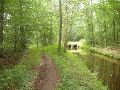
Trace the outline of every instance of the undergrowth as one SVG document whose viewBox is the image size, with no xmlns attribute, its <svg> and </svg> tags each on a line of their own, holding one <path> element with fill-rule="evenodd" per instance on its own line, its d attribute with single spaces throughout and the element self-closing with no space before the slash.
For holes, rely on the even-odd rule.
<svg viewBox="0 0 120 90">
<path fill-rule="evenodd" d="M 40 50 L 36 48 L 32 48 L 27 51 L 26 52 L 23 56 L 20 61 L 21 61 L 21 62 L 10 69 L 6 69 L 5 71 L 0 74 L 0 90 L 31 90 L 32 86 L 31 80 L 33 79 L 35 75 L 31 70 L 35 65 L 39 64 Z"/>
<path fill-rule="evenodd" d="M 60 75 L 60 83 L 58 85 L 57 90 L 107 90 L 107 88 L 106 87 L 102 85 L 102 82 L 98 80 L 95 74 L 90 72 L 87 68 L 81 61 L 78 56 L 71 53 L 65 53 L 64 54 L 63 49 L 59 55 L 57 52 L 57 47 L 55 46 L 50 46 L 44 49 L 46 53 L 48 53 L 53 59 L 55 64 L 56 64 L 58 71 L 58 72 Z"/>
</svg>

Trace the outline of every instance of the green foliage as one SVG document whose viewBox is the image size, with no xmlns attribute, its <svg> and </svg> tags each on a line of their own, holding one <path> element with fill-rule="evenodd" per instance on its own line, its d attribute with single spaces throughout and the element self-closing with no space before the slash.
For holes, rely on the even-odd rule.
<svg viewBox="0 0 120 90">
<path fill-rule="evenodd" d="M 63 53 L 63 51 L 61 55 L 58 55 L 56 49 L 57 49 L 56 46 L 50 46 L 44 49 L 45 51 L 46 52 L 52 57 L 57 67 L 60 77 L 60 81 L 57 89 L 60 90 L 107 90 L 107 88 L 103 86 L 101 82 L 99 81 L 98 80 L 95 75 L 96 74 L 91 73 L 84 64 L 80 61 L 78 56 L 71 53 Z"/>
<path fill-rule="evenodd" d="M 119 13 L 120 5 L 120 1 L 118 0 L 84 0 L 78 1 L 80 0 L 75 0 L 78 2 L 76 3 L 69 3 L 69 1 L 68 0 L 69 5 L 67 9 L 68 9 L 68 11 L 72 13 L 67 16 L 70 16 L 69 20 L 70 26 L 68 26 L 69 30 L 68 31 L 68 41 L 79 41 L 81 39 L 86 39 L 89 44 L 89 45 L 94 46 L 100 46 L 104 47 L 109 46 L 114 46 L 119 44 L 120 42 L 119 35 L 120 37 L 120 20 L 119 22 L 120 16 L 120 11 Z M 73 0 L 69 0 L 71 1 Z M 71 5 L 71 9 L 70 7 Z"/>
<path fill-rule="evenodd" d="M 59 23 L 61 23 L 61 27 L 63 27 L 63 33 L 64 31 L 68 32 L 65 36 L 59 35 L 66 41 L 78 41 L 81 39 L 85 39 L 86 41 L 82 40 L 81 42 L 82 42 L 81 48 L 85 49 L 89 48 L 88 44 L 93 46 L 97 45 L 100 46 L 105 47 L 109 45 L 116 45 L 120 43 L 120 11 L 119 13 L 120 7 L 120 1 L 118 0 L 98 0 L 98 2 L 94 2 L 97 0 L 62 0 L 61 7 L 62 11 L 60 16 L 62 15 L 63 20 L 60 22 L 58 22 L 59 14 L 58 16 L 59 8 L 59 4 L 57 0 L 1 0 L 5 2 L 0 3 L 0 53 L 0 57 L 4 58 L 2 54 L 4 53 L 7 56 L 6 52 L 10 52 L 17 53 L 22 52 L 27 49 L 30 45 L 31 44 L 36 44 L 37 46 L 41 45 L 46 46 L 57 42 L 58 38 L 58 28 Z M 60 71 L 63 69 L 64 75 L 61 75 L 63 79 L 63 83 L 62 86 L 66 88 L 67 90 L 69 86 L 72 90 L 77 84 L 77 89 L 79 85 L 77 80 L 76 82 L 76 78 L 72 78 L 73 74 L 71 76 L 69 72 L 69 68 L 75 69 L 75 71 L 79 70 L 83 71 L 80 67 L 76 66 L 75 67 L 71 66 L 71 62 L 74 65 L 75 62 L 79 63 L 77 58 L 76 58 L 72 55 L 71 59 L 69 58 L 70 54 L 64 54 L 60 56 L 57 56 L 57 52 L 53 50 L 57 48 L 58 47 L 51 49 L 49 49 L 45 48 L 45 52 L 46 50 L 55 60 L 56 64 L 58 64 L 58 65 L 61 70 Z M 25 62 L 23 61 L 24 64 L 16 65 L 13 69 L 7 70 L 6 69 L 4 73 L 0 77 L 5 77 L 5 79 L 0 81 L 4 83 L 0 83 L 2 87 L 0 88 L 3 88 L 7 86 L 23 86 L 26 82 L 24 84 L 20 83 L 23 81 L 24 82 L 23 78 L 27 78 L 30 74 L 26 73 L 28 68 L 34 65 L 33 61 L 26 60 Z M 32 54 L 30 60 L 35 59 L 33 58 L 38 57 L 34 54 Z M 64 61 L 63 67 L 64 68 L 60 67 L 61 63 L 60 59 Z M 113 57 L 117 57 L 105 52 L 104 54 Z M 71 84 L 67 86 L 66 85 L 65 83 L 68 83 L 69 81 Z M 20 84 L 14 85 L 15 84 L 16 84 L 15 79 Z M 101 51 L 93 50 L 93 51 L 101 53 Z M 32 51 L 28 53 L 37 53 L 33 51 Z M 84 87 L 79 87 L 85 89 L 88 87 Z M 67 57 L 70 62 L 66 61 Z M 19 77 L 21 79 L 20 80 L 15 78 Z M 61 49 L 61 51 L 59 54 L 63 53 Z M 94 86 L 89 86 L 90 88 Z M 59 61 L 57 62 L 56 61 L 57 59 Z M 73 73 L 71 70 L 70 72 Z M 73 60 L 76 59 L 76 61 Z M 67 36 L 68 33 L 68 38 Z M 60 42 L 62 41 L 61 39 Z M 68 69 L 66 68 L 69 67 Z M 15 72 L 15 77 L 14 75 Z M 26 75 L 23 74 L 25 73 Z M 71 79 L 72 81 L 69 80 Z M 73 83 L 73 88 L 72 86 Z M 62 88 L 61 86 L 59 87 Z"/>
<path fill-rule="evenodd" d="M 0 8 L 0 12 L 1 10 L 3 11 L 3 19 L 4 20 L 0 19 L 0 51 L 4 53 L 4 51 L 6 51 L 11 52 L 11 50 L 15 52 L 20 52 L 28 48 L 31 43 L 37 44 L 38 45 L 40 44 L 44 45 L 48 45 L 53 43 L 56 36 L 54 36 L 54 35 L 56 31 L 57 24 L 55 24 L 56 23 L 56 12 L 52 12 L 54 11 L 50 8 L 54 8 L 52 6 L 53 2 L 40 0 L 39 1 L 37 0 L 1 0 L 4 1 L 4 4 L 0 2 L 0 7 L 4 6 L 2 7 L 4 8 Z M 52 23 L 50 22 L 55 23 L 54 24 L 50 24 Z M 1 17 L 1 13 L 0 13 L 0 17 Z M 2 27 L 3 25 L 3 29 L 1 29 Z M 1 50 L 2 48 L 3 50 L 3 51 Z M 10 51 L 8 51 L 9 49 Z M 47 6 L 49 7 L 46 7 Z"/>
<path fill-rule="evenodd" d="M 58 23 L 59 14 L 58 16 L 59 8 L 59 4 L 57 0 L 28 0 L 1 0 L 4 1 L 4 4 L 0 3 L 2 7 L 1 11 L 4 16 L 3 20 L 0 21 L 1 27 L 3 26 L 3 31 L 1 28 L 0 44 L 1 52 L 7 49 L 8 50 L 12 50 L 15 52 L 22 51 L 22 50 L 27 48 L 31 43 L 37 44 L 37 46 L 42 45 L 48 45 L 52 44 L 58 40 L 58 28 L 59 22 Z M 120 16 L 119 10 L 120 5 L 120 1 L 119 0 L 113 1 L 115 0 L 100 0 L 96 1 L 86 0 L 64 0 L 66 1 L 62 1 L 62 12 L 63 18 L 62 22 L 63 32 L 68 32 L 68 37 L 62 36 L 64 40 L 73 41 L 78 41 L 81 39 L 86 39 L 89 44 L 93 44 L 93 46 L 98 45 L 102 46 L 113 45 L 119 44 L 120 40 L 119 41 L 120 30 L 119 32 L 120 26 L 120 20 L 119 22 Z"/>
<path fill-rule="evenodd" d="M 85 39 L 81 39 L 79 42 L 80 47 L 81 49 L 85 49 L 85 50 L 89 49 L 90 46 L 89 45 Z"/>
<path fill-rule="evenodd" d="M 24 90 L 31 90 L 32 86 L 32 81 L 35 76 L 35 72 L 34 74 L 31 70 L 34 66 L 39 64 L 40 59 L 39 58 L 40 53 L 40 49 L 35 48 L 31 48 L 31 49 L 27 51 L 21 60 L 21 62 L 17 65 L 10 69 L 6 69 L 5 71 L 0 74 L 0 89 L 4 90 L 8 89 L 10 90 L 11 88 L 15 89 Z"/>
</svg>

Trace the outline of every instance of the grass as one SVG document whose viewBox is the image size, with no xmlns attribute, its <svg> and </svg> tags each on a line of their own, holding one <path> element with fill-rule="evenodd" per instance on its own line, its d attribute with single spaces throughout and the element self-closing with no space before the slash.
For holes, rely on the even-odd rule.
<svg viewBox="0 0 120 90">
<path fill-rule="evenodd" d="M 32 83 L 31 82 L 33 79 L 35 75 L 36 74 L 32 72 L 31 69 L 38 64 L 39 64 L 40 60 L 39 57 L 40 59 L 40 50 L 36 48 L 30 48 L 24 55 L 21 59 L 20 61 L 21 61 L 20 63 L 14 66 L 10 69 L 6 69 L 5 71 L 0 74 L 0 90 L 31 90 L 32 86 L 31 88 L 32 84 L 31 86 Z"/>
<path fill-rule="evenodd" d="M 39 61 L 40 55 L 43 51 L 44 52 L 48 53 L 52 58 L 57 67 L 58 72 L 60 77 L 60 81 L 58 85 L 57 90 L 107 90 L 107 88 L 101 84 L 103 83 L 101 82 L 97 79 L 95 74 L 91 73 L 83 63 L 79 60 L 79 56 L 75 55 L 71 53 L 64 53 L 62 49 L 58 56 L 57 50 L 57 46 L 53 45 L 55 46 L 50 46 L 42 48 L 38 48 L 40 49 L 34 47 L 30 48 L 24 55 L 22 59 L 20 60 L 21 62 L 17 65 L 10 69 L 6 69 L 5 71 L 0 74 L 0 90 L 32 90 L 32 81 L 36 75 L 37 74 L 33 73 L 31 69 L 37 65 L 39 64 L 40 60 Z"/>
<path fill-rule="evenodd" d="M 102 85 L 102 82 L 98 80 L 95 74 L 90 72 L 84 64 L 80 61 L 78 56 L 71 53 L 64 53 L 63 50 L 59 56 L 57 53 L 57 47 L 55 46 L 50 46 L 44 49 L 46 53 L 48 53 L 53 59 L 57 67 L 58 71 L 58 72 L 60 75 L 60 84 L 59 82 L 57 90 L 107 90 L 107 88 L 106 87 Z"/>
</svg>

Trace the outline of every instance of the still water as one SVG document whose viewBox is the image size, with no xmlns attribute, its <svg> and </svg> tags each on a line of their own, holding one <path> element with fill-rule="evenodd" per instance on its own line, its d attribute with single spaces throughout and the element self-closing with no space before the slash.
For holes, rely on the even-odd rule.
<svg viewBox="0 0 120 90">
<path fill-rule="evenodd" d="M 96 54 L 90 53 L 89 54 L 85 54 L 81 55 L 80 53 L 80 56 L 81 60 L 85 63 L 90 71 L 96 73 L 98 78 L 102 81 L 104 85 L 109 86 L 107 87 L 111 90 L 120 90 L 120 61 L 114 60 L 115 59 L 106 58 L 102 56 Z"/>
</svg>

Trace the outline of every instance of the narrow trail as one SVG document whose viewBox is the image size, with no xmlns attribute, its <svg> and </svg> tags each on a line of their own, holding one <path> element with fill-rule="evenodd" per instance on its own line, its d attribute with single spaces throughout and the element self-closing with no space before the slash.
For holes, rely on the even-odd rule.
<svg viewBox="0 0 120 90">
<path fill-rule="evenodd" d="M 59 80 L 58 81 L 58 76 L 55 65 L 54 64 L 52 61 L 52 59 L 46 54 L 42 54 L 41 57 L 41 63 L 36 69 L 37 73 L 38 71 L 38 76 L 37 77 L 34 81 L 34 88 L 33 86 L 34 90 L 55 90 L 56 87 Z"/>
</svg>

